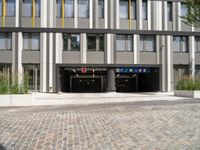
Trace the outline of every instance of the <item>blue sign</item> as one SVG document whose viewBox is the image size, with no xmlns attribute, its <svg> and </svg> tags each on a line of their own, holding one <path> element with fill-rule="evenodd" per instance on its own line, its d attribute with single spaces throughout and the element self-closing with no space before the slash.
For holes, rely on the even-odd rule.
<svg viewBox="0 0 200 150">
<path fill-rule="evenodd" d="M 140 68 L 138 67 L 134 68 L 130 68 L 122 67 L 121 68 L 117 68 L 116 71 L 118 73 L 150 73 L 151 72 L 151 68 Z"/>
</svg>

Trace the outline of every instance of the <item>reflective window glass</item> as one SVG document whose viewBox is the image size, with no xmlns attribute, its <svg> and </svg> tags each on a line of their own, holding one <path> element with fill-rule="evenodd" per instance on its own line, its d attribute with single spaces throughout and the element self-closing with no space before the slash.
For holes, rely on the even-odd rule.
<svg viewBox="0 0 200 150">
<path fill-rule="evenodd" d="M 32 0 L 24 0 L 24 14 L 22 14 L 26 17 L 31 17 L 32 15 Z"/>
<path fill-rule="evenodd" d="M 65 0 L 65 17 L 74 17 L 74 0 Z"/>
<path fill-rule="evenodd" d="M 78 0 L 78 17 L 83 18 L 89 18 L 89 0 Z"/>
<path fill-rule="evenodd" d="M 7 5 L 6 12 L 7 10 L 6 15 L 9 16 L 15 16 L 15 0 L 7 0 L 6 7 Z"/>
<path fill-rule="evenodd" d="M 120 8 L 119 14 L 120 12 L 120 18 L 122 18 L 127 19 L 128 17 L 128 0 L 120 0 L 120 7 L 119 10 Z"/>
</svg>

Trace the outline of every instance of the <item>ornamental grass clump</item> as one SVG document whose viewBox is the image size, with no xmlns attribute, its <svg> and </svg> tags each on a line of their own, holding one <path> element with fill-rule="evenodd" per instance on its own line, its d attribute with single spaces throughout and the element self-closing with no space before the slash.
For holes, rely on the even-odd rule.
<svg viewBox="0 0 200 150">
<path fill-rule="evenodd" d="M 200 79 L 199 78 L 197 79 L 193 79 L 190 77 L 185 77 L 180 80 L 178 82 L 176 86 L 176 89 L 179 90 L 200 90 Z"/>
</svg>

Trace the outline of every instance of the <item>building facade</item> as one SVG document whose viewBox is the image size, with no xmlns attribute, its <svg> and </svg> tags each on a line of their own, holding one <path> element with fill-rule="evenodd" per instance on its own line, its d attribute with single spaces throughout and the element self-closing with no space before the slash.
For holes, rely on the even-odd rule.
<svg viewBox="0 0 200 150">
<path fill-rule="evenodd" d="M 198 76 L 200 71 L 200 30 L 190 26 L 186 25 L 180 16 L 185 15 L 188 11 L 184 4 L 184 0 L 0 0 L 0 72 L 10 75 L 16 74 L 19 84 L 23 83 L 24 76 L 29 76 L 29 86 L 30 90 L 44 92 L 100 92 L 109 91 L 130 92 L 163 91 L 173 91 L 177 82 L 181 77 L 190 75 L 194 76 Z"/>
</svg>

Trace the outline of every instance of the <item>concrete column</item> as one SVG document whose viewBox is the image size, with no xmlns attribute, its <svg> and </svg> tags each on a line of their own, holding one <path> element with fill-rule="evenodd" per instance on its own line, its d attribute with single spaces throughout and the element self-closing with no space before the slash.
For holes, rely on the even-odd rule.
<svg viewBox="0 0 200 150">
<path fill-rule="evenodd" d="M 55 46 L 56 54 L 56 58 L 55 62 L 58 64 L 59 62 L 61 65 L 62 61 L 62 57 L 63 47 L 63 42 L 62 33 L 55 33 L 56 38 L 55 36 L 56 40 L 55 38 Z"/>
<path fill-rule="evenodd" d="M 114 6 L 113 8 L 114 4 L 114 0 L 108 0 L 108 16 L 109 28 L 112 29 L 114 28 Z"/>
<path fill-rule="evenodd" d="M 104 21 L 105 29 L 109 28 L 108 27 L 108 2 L 111 0 L 104 0 Z"/>
<path fill-rule="evenodd" d="M 47 60 L 47 55 L 48 57 L 47 50 L 47 33 L 41 33 L 40 36 L 40 44 L 41 42 L 40 49 L 40 92 L 47 92 L 47 67 L 48 67 Z"/>
<path fill-rule="evenodd" d="M 194 78 L 195 76 L 195 37 L 193 36 L 189 36 L 189 50 L 190 60 L 189 65 L 190 69 L 189 67 L 190 71 L 190 76 Z"/>
<path fill-rule="evenodd" d="M 98 28 L 99 26 L 99 13 L 98 0 L 94 0 L 93 4 L 94 8 L 93 6 L 93 13 L 94 15 L 93 20 L 94 20 L 93 24 L 94 28 Z"/>
<path fill-rule="evenodd" d="M 165 38 L 166 37 L 162 36 L 161 41 L 160 51 L 161 61 L 160 59 L 161 63 L 161 68 L 162 66 L 161 73 L 161 84 L 162 82 L 161 86 L 162 84 L 161 88 L 161 91 L 164 91 L 162 92 L 166 91 L 166 51 L 165 42 Z"/>
<path fill-rule="evenodd" d="M 20 32 L 18 33 L 12 33 L 12 42 L 13 40 L 12 45 L 12 75 L 13 73 L 14 77 L 17 77 L 18 83 L 19 85 L 22 84 L 23 80 L 23 74 L 22 59 L 22 54 L 23 44 L 23 40 L 22 33 Z"/>
<path fill-rule="evenodd" d="M 147 7 L 148 21 L 148 28 L 147 26 L 148 30 L 151 30 L 152 18 L 151 10 L 152 8 L 152 1 L 147 1 Z"/>
<path fill-rule="evenodd" d="M 76 0 L 74 0 L 74 28 L 78 28 L 78 1 Z"/>
<path fill-rule="evenodd" d="M 116 10 L 115 8 L 116 12 L 116 29 L 119 29 L 120 27 L 120 20 L 119 11 L 119 7 L 120 3 L 119 5 L 119 0 L 115 0 L 116 2 L 116 8 L 115 6 Z"/>
<path fill-rule="evenodd" d="M 153 29 L 156 30 L 162 30 L 162 1 L 153 1 L 154 5 L 154 11 L 152 12 L 154 12 L 153 16 L 155 16 L 153 22 L 154 20 L 154 24 Z"/>
<path fill-rule="evenodd" d="M 143 22 L 142 19 L 143 21 L 142 12 L 142 0 L 137 0 L 137 9 L 138 7 L 137 12 L 137 28 L 138 30 L 142 30 L 143 26 Z"/>
<path fill-rule="evenodd" d="M 48 41 L 49 47 L 48 45 L 49 49 L 48 48 L 49 52 L 49 92 L 53 92 L 55 89 L 55 81 L 54 83 L 55 75 L 55 58 L 54 43 L 54 37 L 53 33 L 49 33 L 49 43 Z"/>
<path fill-rule="evenodd" d="M 87 62 L 87 37 L 86 33 L 82 33 L 81 36 L 81 63 L 86 64 Z"/>
<path fill-rule="evenodd" d="M 133 41 L 134 45 L 133 43 L 134 49 L 133 48 L 134 52 L 134 64 L 138 64 L 138 57 L 139 51 L 138 47 L 139 43 L 138 45 L 139 39 L 139 35 L 134 35 L 133 37 Z"/>
<path fill-rule="evenodd" d="M 162 10 L 163 14 L 163 28 L 164 30 L 168 30 L 168 21 L 167 14 L 168 16 L 167 9 L 167 1 L 163 1 L 162 4 L 163 2 L 163 12 Z"/>
<path fill-rule="evenodd" d="M 108 68 L 107 73 L 107 91 L 110 92 L 115 92 L 116 91 L 115 80 L 115 68 Z"/>
<path fill-rule="evenodd" d="M 19 27 L 19 0 L 16 0 L 15 11 L 15 17 L 16 15 L 15 20 L 15 27 Z M 20 3 L 20 5 L 21 5 L 21 4 Z"/>
<path fill-rule="evenodd" d="M 162 63 L 159 61 L 161 60 L 160 55 L 160 53 L 164 47 L 163 46 L 165 45 L 161 45 L 160 47 L 160 38 L 161 40 L 160 35 L 156 35 L 156 52 L 157 56 L 156 63 L 158 64 Z"/>
<path fill-rule="evenodd" d="M 167 84 L 167 89 L 165 89 L 169 92 L 172 91 L 172 79 L 173 65 L 171 59 L 172 61 L 172 50 L 171 41 L 172 37 L 168 35 L 167 37 L 166 35 L 166 56 L 167 54 L 166 63 L 166 70 L 167 68 L 166 72 L 167 72 L 166 74 L 167 78 L 166 82 L 167 80 L 166 86 Z"/>
<path fill-rule="evenodd" d="M 177 2 L 177 17 L 176 15 L 177 19 L 177 30 L 180 31 L 181 31 L 181 25 L 182 19 L 180 18 L 181 14 L 181 2 Z"/>
<path fill-rule="evenodd" d="M 113 41 L 114 43 L 113 38 L 113 34 L 106 34 L 105 37 L 105 43 L 106 47 L 105 45 L 106 51 L 106 61 L 107 59 L 106 63 L 109 64 L 113 64 L 114 62 L 114 45 Z"/>
<path fill-rule="evenodd" d="M 89 27 L 92 28 L 93 28 L 93 0 L 89 0 L 89 21 L 90 19 L 89 23 Z"/>
<path fill-rule="evenodd" d="M 176 31 L 177 21 L 177 7 L 175 6 L 177 6 L 175 2 L 172 2 L 172 8 L 173 12 L 172 16 L 173 26 L 173 31 Z"/>
</svg>

